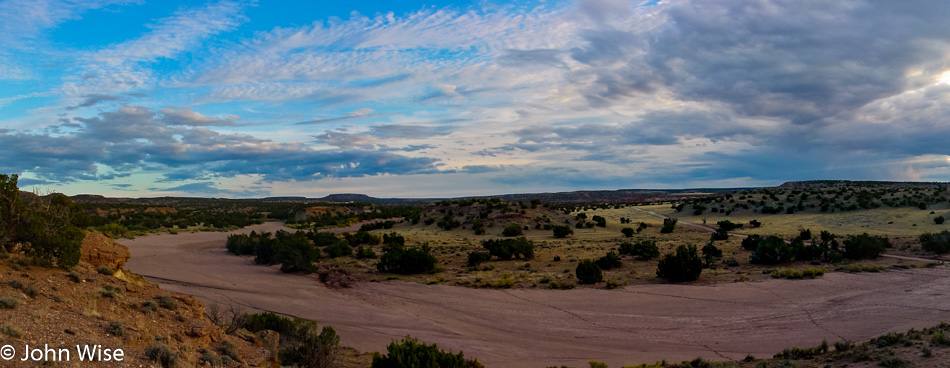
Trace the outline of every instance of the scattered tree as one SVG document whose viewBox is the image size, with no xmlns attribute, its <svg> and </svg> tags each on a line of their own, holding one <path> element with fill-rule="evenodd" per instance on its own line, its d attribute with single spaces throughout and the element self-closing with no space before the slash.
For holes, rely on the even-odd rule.
<svg viewBox="0 0 950 368">
<path fill-rule="evenodd" d="M 660 233 L 672 233 L 674 230 L 677 222 L 677 218 L 665 218 L 663 227 L 661 229 Z"/>
<path fill-rule="evenodd" d="M 668 254 L 658 262 L 657 276 L 672 282 L 677 282 L 692 281 L 698 279 L 702 271 L 703 263 L 698 254 L 696 247 L 691 245 L 688 247 L 682 245 L 676 248 L 675 253 Z"/>
<path fill-rule="evenodd" d="M 506 226 L 503 230 L 502 235 L 506 237 L 513 237 L 523 235 L 523 232 L 522 227 L 517 224 L 511 224 Z"/>
<path fill-rule="evenodd" d="M 589 259 L 580 261 L 576 269 L 576 275 L 579 283 L 584 284 L 594 284 L 603 281 L 603 275 L 601 267 L 597 265 L 594 261 Z"/>
<path fill-rule="evenodd" d="M 552 228 L 554 237 L 557 238 L 564 238 L 574 233 L 572 229 L 568 226 L 564 225 L 557 225 Z"/>
<path fill-rule="evenodd" d="M 620 257 L 615 252 L 611 251 L 604 256 L 598 259 L 595 263 L 603 270 L 608 270 L 622 266 L 622 261 Z"/>
</svg>

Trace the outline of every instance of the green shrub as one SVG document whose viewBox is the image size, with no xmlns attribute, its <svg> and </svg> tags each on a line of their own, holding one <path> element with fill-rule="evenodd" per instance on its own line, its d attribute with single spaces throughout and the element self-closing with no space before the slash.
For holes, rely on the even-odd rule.
<svg viewBox="0 0 950 368">
<path fill-rule="evenodd" d="M 82 275 L 78 272 L 74 271 L 70 271 L 67 275 L 68 278 L 74 282 L 79 283 L 83 280 L 81 280 Z"/>
<path fill-rule="evenodd" d="M 0 298 L 0 309 L 13 309 L 17 306 L 19 302 L 17 299 L 10 297 L 3 297 L 5 298 Z"/>
<path fill-rule="evenodd" d="M 943 216 L 939 216 L 935 218 L 934 219 L 935 224 L 939 225 L 944 223 L 945 222 L 945 218 Z"/>
<path fill-rule="evenodd" d="M 608 270 L 622 266 L 622 262 L 619 256 L 615 252 L 611 251 L 604 256 L 594 262 L 603 270 Z"/>
<path fill-rule="evenodd" d="M 474 251 L 469 253 L 468 258 L 468 266 L 472 267 L 476 267 L 482 263 L 491 260 L 491 254 L 487 252 Z"/>
<path fill-rule="evenodd" d="M 711 242 L 704 246 L 701 250 L 705 258 L 722 258 L 723 252 Z"/>
<path fill-rule="evenodd" d="M 198 359 L 199 364 L 204 364 L 208 365 L 212 367 L 216 367 L 224 365 L 224 360 L 218 357 L 212 352 L 201 347 L 198 351 L 199 354 L 201 354 Z"/>
<path fill-rule="evenodd" d="M 564 281 L 550 280 L 548 283 L 548 287 L 551 289 L 556 289 L 565 290 L 574 289 L 576 285 L 572 282 L 568 281 Z"/>
<path fill-rule="evenodd" d="M 100 266 L 95 269 L 97 273 L 104 275 L 108 275 L 109 276 L 114 275 L 115 271 L 110 268 L 105 266 Z"/>
<path fill-rule="evenodd" d="M 592 219 L 598 227 L 606 227 L 606 220 L 604 217 L 597 215 L 596 215 L 592 217 Z"/>
<path fill-rule="evenodd" d="M 626 242 L 621 244 L 618 253 L 634 256 L 644 260 L 647 260 L 655 258 L 659 256 L 659 250 L 654 241 L 645 240 L 635 243 Z"/>
<path fill-rule="evenodd" d="M 448 231 L 453 229 L 453 228 L 461 226 L 461 222 L 455 219 L 451 215 L 447 215 L 438 221 L 437 225 L 444 230 Z"/>
<path fill-rule="evenodd" d="M 225 356 L 236 362 L 240 362 L 242 361 L 237 352 L 236 346 L 228 340 L 225 340 L 221 342 L 220 348 L 219 348 L 222 356 Z"/>
<path fill-rule="evenodd" d="M 22 282 L 16 279 L 9 281 L 7 284 L 11 287 L 19 290 L 24 288 L 24 286 Z"/>
<path fill-rule="evenodd" d="M 323 252 L 325 253 L 327 257 L 336 258 L 345 256 L 349 256 L 353 254 L 353 247 L 347 243 L 343 242 L 337 242 L 323 248 Z"/>
<path fill-rule="evenodd" d="M 141 306 L 141 310 L 145 313 L 153 312 L 154 311 L 158 308 L 158 304 L 155 302 L 151 300 L 146 300 L 148 301 L 143 302 Z"/>
<path fill-rule="evenodd" d="M 14 326 L 8 325 L 4 325 L 0 331 L 1 332 L 6 335 L 15 338 L 21 338 L 23 335 L 22 330 Z"/>
<path fill-rule="evenodd" d="M 360 228 L 362 229 L 353 234 L 347 233 L 343 234 L 345 240 L 350 246 L 355 247 L 362 244 L 371 245 L 381 244 L 381 239 L 379 236 L 375 236 L 367 232 L 368 230 L 363 229 L 367 224 Z"/>
<path fill-rule="evenodd" d="M 942 254 L 950 252 L 950 230 L 945 230 L 938 233 L 926 233 L 919 236 L 919 240 L 921 244 L 921 248 L 925 251 Z"/>
<path fill-rule="evenodd" d="M 121 322 L 116 321 L 112 321 L 107 324 L 105 328 L 106 333 L 118 337 L 122 337 L 125 332 L 125 328 Z"/>
<path fill-rule="evenodd" d="M 396 247 L 389 250 L 384 253 L 377 264 L 377 269 L 382 272 L 387 272 L 401 274 L 412 274 L 425 273 L 434 271 L 437 260 L 431 253 L 431 250 L 428 244 L 424 244 L 419 248 L 406 248 Z"/>
<path fill-rule="evenodd" d="M 524 237 L 520 237 L 513 239 L 505 239 L 487 240 L 482 242 L 483 247 L 489 250 L 490 255 L 497 257 L 502 260 L 509 260 L 513 257 L 529 260 L 534 258 L 534 243 Z"/>
<path fill-rule="evenodd" d="M 634 235 L 635 231 L 633 228 L 629 227 L 624 227 L 626 228 L 621 229 L 621 233 L 625 236 L 623 237 L 631 237 Z"/>
<path fill-rule="evenodd" d="M 573 234 L 575 232 L 569 226 L 563 225 L 556 225 L 552 227 L 553 235 L 556 238 L 565 238 L 568 236 Z"/>
<path fill-rule="evenodd" d="M 171 296 L 163 294 L 159 294 L 156 298 L 160 307 L 174 311 L 177 310 L 177 304 Z"/>
<path fill-rule="evenodd" d="M 712 241 L 719 241 L 728 240 L 729 236 L 728 232 L 721 229 L 718 229 L 711 234 L 710 239 Z"/>
<path fill-rule="evenodd" d="M 145 349 L 145 354 L 148 359 L 159 364 L 164 368 L 170 368 L 175 367 L 178 358 L 177 354 L 173 353 L 165 344 L 156 344 Z"/>
<path fill-rule="evenodd" d="M 826 271 L 824 268 L 804 268 L 803 270 L 802 268 L 802 273 L 803 277 L 811 278 L 815 278 L 824 275 Z"/>
<path fill-rule="evenodd" d="M 660 231 L 660 233 L 672 233 L 674 230 L 677 222 L 677 218 L 665 218 L 664 220 L 664 224 Z"/>
<path fill-rule="evenodd" d="M 668 254 L 659 261 L 656 273 L 658 277 L 666 279 L 672 282 L 677 282 L 690 281 L 698 279 L 702 271 L 703 263 L 698 254 L 696 247 L 691 245 L 688 247 L 680 245 L 673 254 Z"/>
<path fill-rule="evenodd" d="M 99 288 L 94 293 L 100 297 L 111 298 L 117 298 L 118 296 L 116 289 Z"/>
<path fill-rule="evenodd" d="M 377 256 L 374 251 L 370 248 L 365 248 L 361 246 L 361 247 L 356 248 L 356 258 L 359 259 L 372 259 L 377 258 Z"/>
<path fill-rule="evenodd" d="M 394 341 L 389 344 L 386 355 L 380 355 L 378 352 L 373 354 L 371 368 L 426 368 L 430 367 L 447 368 L 463 368 L 472 367 L 476 361 L 466 361 L 462 352 L 454 354 L 440 350 L 436 344 L 428 345 L 415 339 L 408 336 L 398 343 Z"/>
<path fill-rule="evenodd" d="M 741 224 L 732 223 L 732 222 L 728 220 L 725 220 L 717 222 L 720 231 L 726 232 L 734 230 L 738 228 L 742 228 L 744 226 Z"/>
<path fill-rule="evenodd" d="M 883 356 L 879 358 L 878 365 L 884 368 L 900 368 L 909 366 L 910 362 L 898 357 L 885 357 Z"/>
<path fill-rule="evenodd" d="M 301 336 L 300 332 L 305 329 L 312 327 L 313 322 L 301 319 L 292 319 L 275 314 L 271 312 L 263 312 L 265 313 L 249 314 L 244 317 L 242 323 L 242 327 L 253 333 L 256 333 L 265 330 L 271 330 L 279 333 L 282 340 L 286 339 L 293 340 L 299 339 Z"/>
<path fill-rule="evenodd" d="M 307 332 L 300 337 L 294 345 L 286 348 L 280 352 L 281 363 L 285 365 L 296 365 L 301 367 L 320 368 L 334 368 L 339 366 L 340 339 L 333 328 L 329 327 L 323 327 L 322 331 L 318 334 L 316 332 L 316 325 L 314 324 L 306 329 Z"/>
<path fill-rule="evenodd" d="M 876 265 L 861 265 L 853 264 L 847 266 L 847 270 L 852 273 L 865 272 L 879 272 L 883 269 Z"/>
<path fill-rule="evenodd" d="M 522 227 L 516 224 L 511 224 L 506 226 L 503 230 L 502 235 L 506 237 L 513 237 L 523 235 L 523 232 Z"/>
<path fill-rule="evenodd" d="M 762 240 L 761 236 L 757 234 L 753 234 L 743 239 L 741 243 L 741 247 L 746 250 L 754 251 Z"/>
<path fill-rule="evenodd" d="M 78 264 L 80 257 L 80 250 L 85 234 L 84 228 L 90 225 L 89 217 L 84 214 L 82 207 L 63 194 L 54 194 L 46 196 L 21 196 L 17 183 L 19 175 L 10 175 L 0 174 L 0 202 L 4 203 L 0 210 L 0 247 L 8 247 L 14 244 L 21 244 L 26 255 L 38 265 L 68 267 Z"/>
<path fill-rule="evenodd" d="M 936 330 L 931 336 L 931 343 L 935 346 L 950 346 L 950 336 L 947 335 L 944 330 Z"/>
<path fill-rule="evenodd" d="M 803 274 L 800 270 L 788 269 L 783 268 L 783 269 L 774 270 L 770 275 L 774 278 L 799 279 L 803 278 Z"/>
<path fill-rule="evenodd" d="M 865 233 L 860 235 L 850 235 L 843 241 L 844 247 L 844 256 L 850 259 L 856 260 L 867 259 L 874 259 L 884 252 L 886 248 L 890 248 L 890 243 L 888 237 L 872 236 Z"/>
<path fill-rule="evenodd" d="M 853 344 L 849 341 L 836 341 L 834 344 L 835 350 L 839 352 L 844 352 L 850 350 Z"/>
<path fill-rule="evenodd" d="M 760 239 L 753 253 L 750 258 L 750 263 L 757 264 L 776 264 L 789 262 L 793 260 L 793 249 L 781 238 L 774 236 L 769 236 L 768 238 Z M 751 235 L 747 240 L 752 238 Z"/>
<path fill-rule="evenodd" d="M 588 259 L 580 262 L 576 268 L 576 275 L 579 283 L 584 284 L 594 284 L 603 281 L 603 275 L 601 267 L 597 265 L 594 261 Z"/>
<path fill-rule="evenodd" d="M 826 353 L 830 350 L 827 341 L 823 341 L 821 345 L 811 348 L 803 348 L 793 347 L 784 349 L 782 352 L 775 355 L 773 359 L 799 360 L 806 359 L 810 359 L 818 355 Z"/>
<path fill-rule="evenodd" d="M 98 226 L 94 229 L 114 239 L 118 239 L 127 235 L 129 231 L 127 227 L 117 223 L 111 223 L 100 226 Z"/>
</svg>

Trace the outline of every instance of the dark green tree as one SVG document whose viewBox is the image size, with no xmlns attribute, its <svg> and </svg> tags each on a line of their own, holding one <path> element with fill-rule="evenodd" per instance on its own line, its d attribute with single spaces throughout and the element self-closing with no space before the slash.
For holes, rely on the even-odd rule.
<svg viewBox="0 0 950 368">
<path fill-rule="evenodd" d="M 594 284 L 603 281 L 603 276 L 602 269 L 593 260 L 587 259 L 580 262 L 576 268 L 576 276 L 580 284 Z"/>
<path fill-rule="evenodd" d="M 630 227 L 626 227 L 622 229 L 621 232 L 625 237 L 631 237 L 634 235 L 635 231 L 633 228 Z"/>
<path fill-rule="evenodd" d="M 375 352 L 372 359 L 371 368 L 464 368 L 482 366 L 475 360 L 469 361 L 465 360 L 464 355 L 461 351 L 457 354 L 442 351 L 436 344 L 428 345 L 408 336 L 398 343 L 394 341 L 389 344 L 386 356 Z"/>
<path fill-rule="evenodd" d="M 666 279 L 672 282 L 677 282 L 692 281 L 698 279 L 702 271 L 703 263 L 698 254 L 695 246 L 691 245 L 688 247 L 680 245 L 673 254 L 668 254 L 659 261 L 656 273 L 658 277 Z"/>
<path fill-rule="evenodd" d="M 574 233 L 572 229 L 568 226 L 564 225 L 557 225 L 552 228 L 553 232 L 553 236 L 556 238 L 564 238 Z"/>
<path fill-rule="evenodd" d="M 622 266 L 622 261 L 620 257 L 615 252 L 611 251 L 604 256 L 595 261 L 595 262 L 601 269 L 606 270 L 617 268 Z"/>
<path fill-rule="evenodd" d="M 523 232 L 522 227 L 517 224 L 508 224 L 503 230 L 502 235 L 506 237 L 513 237 L 523 235 Z"/>
</svg>

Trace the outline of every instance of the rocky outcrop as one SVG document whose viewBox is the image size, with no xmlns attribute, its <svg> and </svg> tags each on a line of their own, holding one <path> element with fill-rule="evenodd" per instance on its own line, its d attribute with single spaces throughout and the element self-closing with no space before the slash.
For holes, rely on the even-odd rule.
<svg viewBox="0 0 950 368">
<path fill-rule="evenodd" d="M 118 270 L 122 268 L 130 256 L 128 248 L 105 235 L 99 232 L 93 231 L 88 231 L 83 241 L 81 251 L 81 261 L 96 267 L 104 266 L 114 270 Z"/>
</svg>

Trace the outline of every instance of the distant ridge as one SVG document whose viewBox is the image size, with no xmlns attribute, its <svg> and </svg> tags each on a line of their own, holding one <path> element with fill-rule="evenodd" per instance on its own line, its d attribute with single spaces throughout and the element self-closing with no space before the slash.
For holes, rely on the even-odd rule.
<svg viewBox="0 0 950 368">
<path fill-rule="evenodd" d="M 393 201 L 390 199 L 382 199 L 373 197 L 363 194 L 343 193 L 345 194 L 331 194 L 327 196 L 316 199 L 320 201 L 339 202 L 358 202 L 363 203 L 386 202 Z"/>
<path fill-rule="evenodd" d="M 836 186 L 867 186 L 869 187 L 882 186 L 916 188 L 946 188 L 950 187 L 950 183 L 944 182 L 909 182 L 887 181 L 862 181 L 840 180 L 811 180 L 807 181 L 792 181 L 781 184 L 779 188 L 814 188 Z"/>
</svg>

